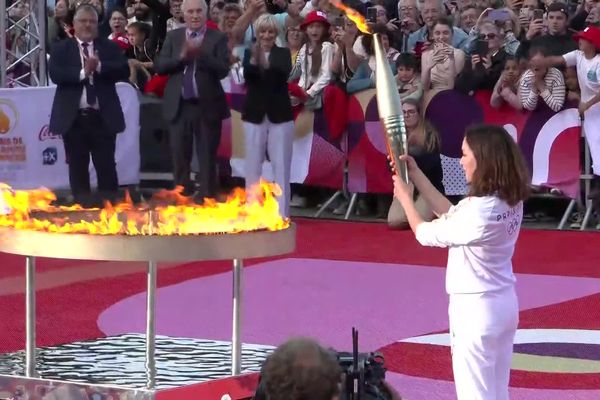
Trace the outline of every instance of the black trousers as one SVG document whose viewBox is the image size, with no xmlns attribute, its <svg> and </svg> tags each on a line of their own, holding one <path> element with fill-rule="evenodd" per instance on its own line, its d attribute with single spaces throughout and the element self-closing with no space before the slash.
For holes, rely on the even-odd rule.
<svg viewBox="0 0 600 400">
<path fill-rule="evenodd" d="M 118 191 L 118 182 L 115 159 L 116 133 L 111 133 L 107 131 L 99 112 L 94 110 L 81 110 L 71 128 L 63 137 L 69 173 L 70 188 L 76 201 L 80 202 L 88 199 L 91 192 L 89 172 L 90 155 L 97 174 L 98 189 L 102 198 L 112 200 Z"/>
<path fill-rule="evenodd" d="M 194 191 L 193 185 L 190 178 L 192 154 L 194 148 L 198 159 L 198 170 L 196 175 L 198 198 L 215 197 L 217 189 L 217 173 L 216 169 L 218 148 L 220 144 L 222 120 L 218 117 L 211 115 L 210 111 L 196 103 L 182 100 L 177 118 L 170 124 L 169 131 L 174 173 L 175 184 L 184 187 L 184 194 L 191 195 Z"/>
</svg>

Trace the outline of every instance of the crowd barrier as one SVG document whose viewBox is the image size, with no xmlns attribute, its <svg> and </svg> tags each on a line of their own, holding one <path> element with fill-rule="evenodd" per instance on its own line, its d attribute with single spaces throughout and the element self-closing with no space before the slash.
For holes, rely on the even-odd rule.
<svg viewBox="0 0 600 400">
<path fill-rule="evenodd" d="M 520 112 L 507 108 L 494 109 L 489 104 L 490 92 L 478 92 L 473 97 L 451 90 L 441 92 L 432 97 L 425 111 L 427 118 L 439 131 L 442 141 L 442 163 L 444 171 L 444 185 L 448 195 L 462 195 L 466 193 L 466 182 L 459 163 L 463 133 L 470 124 L 485 122 L 502 125 L 517 141 L 531 170 L 533 184 L 559 188 L 566 194 L 574 198 L 578 193 L 580 170 L 579 151 L 580 121 L 576 108 L 567 107 L 556 114 L 546 107 L 532 112 Z M 348 167 L 348 191 L 355 193 L 390 193 L 392 189 L 389 171 L 387 166 L 385 141 L 377 110 L 375 90 L 367 90 L 347 97 L 338 86 L 330 85 L 326 90 L 323 110 L 297 112 L 293 148 L 291 182 L 340 189 L 344 180 L 344 167 Z M 18 188 L 44 186 L 52 188 L 68 187 L 68 177 L 61 139 L 47 130 L 55 87 L 0 89 L 0 180 Z M 118 137 L 116 158 L 120 184 L 125 185 L 139 183 L 140 147 L 139 101 L 137 93 L 129 84 L 119 84 L 118 89 L 128 128 Z M 244 100 L 244 87 L 226 78 L 223 82 L 231 109 L 231 117 L 224 121 L 219 157 L 229 163 L 232 176 L 243 177 L 245 149 L 241 112 Z M 263 166 L 264 175 L 268 180 L 273 176 L 268 159 Z"/>
<path fill-rule="evenodd" d="M 44 186 L 52 189 L 69 188 L 69 182 L 64 147 L 60 137 L 50 132 L 48 128 L 52 104 L 56 86 L 42 87 L 0 89 L 0 182 L 6 183 L 15 188 L 34 188 Z M 123 185 L 138 184 L 140 179 L 139 101 L 137 91 L 130 85 L 123 83 L 116 86 L 125 117 L 126 130 L 117 136 L 116 157 L 119 182 Z M 95 184 L 96 178 L 94 169 L 90 166 L 91 179 Z"/>
<path fill-rule="evenodd" d="M 490 92 L 480 91 L 472 97 L 450 89 L 433 95 L 425 111 L 426 118 L 437 128 L 442 140 L 442 161 L 445 188 L 448 195 L 465 195 L 467 190 L 464 174 L 459 164 L 461 153 L 461 144 L 465 129 L 470 125 L 478 123 L 490 123 L 504 126 L 518 143 L 530 169 L 533 184 L 561 189 L 567 196 L 574 197 L 578 195 L 580 171 L 580 155 L 579 144 L 581 129 L 581 122 L 576 108 L 569 106 L 557 113 L 544 106 L 533 112 L 514 110 L 507 106 L 497 109 L 490 106 Z M 348 190 L 354 193 L 391 193 L 392 187 L 386 159 L 386 148 L 382 125 L 379 120 L 374 89 L 363 91 L 341 100 L 332 84 L 324 98 L 324 108 L 316 111 L 303 111 L 297 115 L 292 164 L 292 182 L 340 189 L 342 185 L 344 165 L 348 161 Z M 233 175 L 243 177 L 244 165 L 244 142 L 241 112 L 244 96 L 243 86 L 227 81 L 225 85 L 233 114 L 224 126 L 220 156 L 229 158 Z M 265 161 L 263 172 L 267 178 L 272 176 L 269 162 Z M 334 119 L 345 118 L 344 124 L 332 123 Z M 330 97 L 334 98 L 333 105 L 327 101 Z M 346 127 L 340 132 L 341 125 Z"/>
</svg>

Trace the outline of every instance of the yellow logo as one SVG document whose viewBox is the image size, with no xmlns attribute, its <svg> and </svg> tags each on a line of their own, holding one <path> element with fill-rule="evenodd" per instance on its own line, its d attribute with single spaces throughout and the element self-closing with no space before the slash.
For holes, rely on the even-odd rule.
<svg viewBox="0 0 600 400">
<path fill-rule="evenodd" d="M 0 134 L 4 135 L 9 133 L 16 126 L 18 118 L 18 112 L 17 108 L 14 103 L 10 100 L 6 99 L 0 99 Z"/>
</svg>

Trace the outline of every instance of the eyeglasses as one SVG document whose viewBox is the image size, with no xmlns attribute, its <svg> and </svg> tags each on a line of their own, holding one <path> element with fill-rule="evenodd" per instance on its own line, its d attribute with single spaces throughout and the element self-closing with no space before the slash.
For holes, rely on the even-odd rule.
<svg viewBox="0 0 600 400">
<path fill-rule="evenodd" d="M 481 34 L 479 35 L 479 39 L 484 40 L 492 40 L 496 38 L 497 36 L 497 34 L 493 33 L 490 33 L 486 34 Z"/>
</svg>

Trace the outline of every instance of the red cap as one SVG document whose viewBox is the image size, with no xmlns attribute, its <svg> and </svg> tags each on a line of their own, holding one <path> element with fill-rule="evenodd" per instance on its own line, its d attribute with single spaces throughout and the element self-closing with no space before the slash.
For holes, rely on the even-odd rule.
<svg viewBox="0 0 600 400">
<path fill-rule="evenodd" d="M 325 25 L 327 29 L 329 28 L 330 24 L 325 13 L 321 11 L 314 10 L 308 13 L 300 27 L 303 31 L 307 26 L 313 23 L 317 22 L 321 23 Z"/>
<path fill-rule="evenodd" d="M 113 37 L 112 41 L 116 43 L 122 50 L 126 50 L 130 48 L 130 44 L 128 38 L 124 35 L 118 35 Z"/>
<path fill-rule="evenodd" d="M 590 42 L 595 46 L 597 50 L 600 50 L 600 28 L 593 26 L 588 26 L 582 31 L 577 33 L 572 37 L 576 40 L 580 39 L 584 39 Z"/>
</svg>

